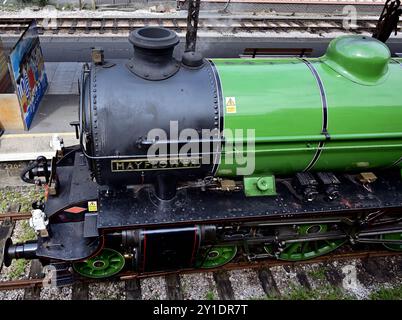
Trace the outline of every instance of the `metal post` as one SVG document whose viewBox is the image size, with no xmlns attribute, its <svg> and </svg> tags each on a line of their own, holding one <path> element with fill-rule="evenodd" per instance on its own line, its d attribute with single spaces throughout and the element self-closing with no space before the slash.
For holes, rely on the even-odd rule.
<svg viewBox="0 0 402 320">
<path fill-rule="evenodd" d="M 375 30 L 372 36 L 377 39 L 385 43 L 393 32 L 397 35 L 397 30 L 398 26 L 399 18 L 402 13 L 402 9 L 399 8 L 401 4 L 400 0 L 387 0 L 380 16 Z"/>
<path fill-rule="evenodd" d="M 186 37 L 186 45 L 185 52 L 191 51 L 195 51 L 196 47 L 196 43 L 198 24 L 199 16 L 200 4 L 201 0 L 188 0 L 189 4 L 188 5 L 187 30 Z"/>
</svg>

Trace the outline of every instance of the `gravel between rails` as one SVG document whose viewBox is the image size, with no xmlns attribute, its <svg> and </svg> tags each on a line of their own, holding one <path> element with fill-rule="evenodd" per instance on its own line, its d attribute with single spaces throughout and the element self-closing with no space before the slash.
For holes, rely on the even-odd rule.
<svg viewBox="0 0 402 320">
<path fill-rule="evenodd" d="M 276 282 L 278 290 L 280 294 L 281 295 L 285 295 L 289 294 L 291 290 L 295 287 L 299 286 L 299 282 L 297 278 L 296 272 L 295 272 L 289 267 L 276 266 L 271 268 L 270 269 L 273 277 L 275 282 Z"/>
<path fill-rule="evenodd" d="M 145 300 L 165 300 L 167 299 L 165 278 L 163 277 L 155 277 L 153 278 L 146 278 L 141 280 L 142 299 Z"/>
<path fill-rule="evenodd" d="M 28 185 L 25 186 L 11 187 L 0 187 L 0 214 L 8 209 L 9 206 L 14 205 L 21 205 L 20 212 L 26 212 L 32 210 L 32 202 L 39 200 L 44 196 L 44 188 Z"/>
<path fill-rule="evenodd" d="M 23 289 L 19 289 L 17 290 L 12 290 L 4 291 L 0 291 L 0 300 L 22 300 L 24 297 L 24 291 Z"/>
<path fill-rule="evenodd" d="M 32 208 L 32 202 L 39 200 L 43 197 L 43 189 L 35 186 L 23 186 L 21 187 L 8 187 L 0 188 L 0 214 L 6 211 L 11 205 L 11 207 L 20 205 L 20 212 L 29 212 Z M 0 275 L 0 281 L 13 280 L 28 279 L 31 262 L 30 261 L 20 260 L 13 260 L 11 266 L 7 267 L 3 266 L 3 269 Z M 14 243 L 28 241 L 26 240 L 36 239 L 34 231 L 30 228 L 27 220 L 19 220 L 21 221 L 16 221 L 14 230 L 11 238 Z M 15 290 L 18 299 L 21 295 L 20 290 Z"/>
<path fill-rule="evenodd" d="M 341 270 L 344 275 L 344 277 L 342 283 L 342 287 L 347 291 L 351 293 L 360 299 L 363 299 L 369 295 L 370 291 L 369 289 L 364 287 L 360 282 L 358 279 L 357 274 L 357 270 L 356 266 L 357 262 L 356 260 L 353 260 L 341 267 Z"/>
<path fill-rule="evenodd" d="M 123 300 L 126 298 L 125 294 L 125 290 L 124 281 L 118 282 L 106 282 L 89 284 L 88 288 L 89 290 L 89 300 Z"/>
<path fill-rule="evenodd" d="M 204 300 L 206 299 L 213 300 L 217 299 L 218 295 L 212 272 L 207 273 L 191 274 L 185 274 L 180 276 L 181 286 L 182 286 L 184 299 L 189 300 Z"/>
<path fill-rule="evenodd" d="M 40 295 L 40 299 L 43 300 L 71 300 L 72 292 L 72 288 L 71 286 L 68 286 L 64 287 L 57 288 L 51 287 L 45 287 L 41 289 Z"/>
<path fill-rule="evenodd" d="M 229 279 L 230 279 L 234 294 L 234 298 L 237 300 L 260 299 L 264 298 L 265 294 L 260 281 L 259 282 L 258 274 L 253 270 L 234 270 L 229 273 Z"/>
</svg>

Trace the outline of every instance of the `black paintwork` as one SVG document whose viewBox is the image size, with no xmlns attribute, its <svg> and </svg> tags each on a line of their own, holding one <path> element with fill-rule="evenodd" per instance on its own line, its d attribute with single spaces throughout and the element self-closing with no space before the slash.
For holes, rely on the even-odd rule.
<svg viewBox="0 0 402 320">
<path fill-rule="evenodd" d="M 321 193 L 314 202 L 306 202 L 296 199 L 282 183 L 277 183 L 278 196 L 272 197 L 245 197 L 244 192 L 230 193 L 193 190 L 189 189 L 185 192 L 180 192 L 175 200 L 170 202 L 158 201 L 149 189 L 140 191 L 136 199 L 129 192 L 120 192 L 109 198 L 104 194 L 100 194 L 100 208 L 98 222 L 98 228 L 113 228 L 142 227 L 146 226 L 194 223 L 206 223 L 219 222 L 223 223 L 240 219 L 246 220 L 265 219 L 273 217 L 282 217 L 301 216 L 305 214 L 325 214 L 329 215 L 338 212 L 347 212 L 371 209 L 393 208 L 402 206 L 402 184 L 398 171 L 382 172 L 377 181 L 371 185 L 373 192 L 368 192 L 362 185 L 352 182 L 343 176 L 339 178 L 342 183 L 339 198 L 332 201 L 327 200 L 326 194 Z"/>
<path fill-rule="evenodd" d="M 200 168 L 182 169 L 112 172 L 111 159 L 106 157 L 125 159 L 146 158 L 148 149 L 152 142 L 147 139 L 148 133 L 153 129 L 159 128 L 167 132 L 168 154 L 173 153 L 169 146 L 171 141 L 178 141 L 180 150 L 184 141 L 170 135 L 170 121 L 178 121 L 178 134 L 184 129 L 195 129 L 200 133 L 205 129 L 220 131 L 222 112 L 222 104 L 216 72 L 208 61 L 201 68 L 195 69 L 183 67 L 174 75 L 162 81 L 148 81 L 137 76 L 128 70 L 125 61 L 119 61 L 108 62 L 108 67 L 93 65 L 84 89 L 84 114 L 83 119 L 90 122 L 84 128 L 88 129 L 87 137 L 89 141 L 86 145 L 90 157 L 102 157 L 103 159 L 92 160 L 96 180 L 101 185 L 116 186 L 138 184 L 145 182 L 153 183 L 157 175 L 161 173 L 177 176 L 180 180 L 189 180 L 211 174 L 216 167 L 212 164 L 220 158 L 211 156 L 210 164 L 202 164 Z M 219 147 L 216 152 L 220 152 Z"/>
<path fill-rule="evenodd" d="M 140 236 L 141 243 L 138 262 L 138 270 L 144 272 L 149 272 L 159 270 L 167 270 L 193 267 L 200 243 L 200 229 L 194 226 L 194 227 L 165 229 L 145 230 L 141 231 Z"/>
<path fill-rule="evenodd" d="M 38 257 L 43 257 L 71 261 L 85 258 L 96 252 L 100 244 L 101 238 L 84 238 L 84 221 L 79 222 L 73 222 L 50 224 L 49 229 L 50 237 L 46 238 L 38 238 L 38 248 L 36 253 Z"/>
<path fill-rule="evenodd" d="M 44 210 L 47 216 L 50 217 L 59 211 L 74 204 L 98 198 L 98 185 L 92 181 L 86 159 L 81 152 L 74 152 L 74 166 L 59 166 L 57 169 L 57 174 L 59 179 L 60 185 L 59 193 L 57 197 L 50 196 L 47 202 Z"/>
<path fill-rule="evenodd" d="M 103 231 L 114 229 L 141 229 L 187 227 L 193 227 L 197 224 L 223 224 L 233 222 L 267 220 L 273 218 L 282 218 L 330 215 L 366 211 L 375 211 L 379 209 L 402 207 L 402 184 L 398 170 L 377 172 L 378 180 L 370 185 L 372 192 L 367 191 L 363 186 L 346 175 L 337 175 L 341 183 L 339 199 L 328 201 L 324 191 L 319 188 L 320 194 L 314 202 L 304 202 L 296 198 L 278 178 L 277 183 L 278 197 L 245 197 L 242 191 L 230 193 L 189 189 L 180 190 L 172 201 L 162 201 L 155 196 L 152 187 L 145 187 L 136 193 L 131 189 L 127 191 L 114 191 L 110 193 L 99 191 L 98 206 L 98 215 L 85 212 L 78 214 L 67 213 L 63 209 L 77 205 L 85 207 L 88 200 L 96 199 L 96 184 L 91 181 L 89 169 L 81 160 L 81 152 L 76 152 L 74 165 L 58 167 L 57 171 L 61 184 L 62 194 L 58 197 L 50 197 L 45 208 L 47 215 L 51 216 L 50 239 L 39 239 L 37 256 L 66 260 L 83 259 L 96 252 L 100 244 L 99 239 L 95 237 L 96 227 Z"/>
<path fill-rule="evenodd" d="M 180 64 L 177 60 L 173 58 L 173 51 L 175 46 L 179 43 L 179 39 L 176 33 L 168 29 L 157 27 L 145 27 L 134 30 L 130 33 L 129 40 L 134 46 L 134 56 L 127 65 L 130 71 L 142 79 L 155 81 L 164 80 L 175 74 L 180 69 Z"/>
<path fill-rule="evenodd" d="M 62 162 L 57 168 L 57 173 L 60 184 L 59 194 L 56 196 L 50 196 L 46 202 L 44 211 L 50 220 L 49 228 L 50 238 L 38 238 L 38 246 L 37 255 L 41 257 L 66 260 L 72 260 L 85 258 L 95 252 L 99 245 L 99 238 L 85 238 L 84 230 L 86 210 L 80 213 L 71 213 L 64 210 L 74 206 L 81 207 L 87 209 L 87 201 L 97 199 L 98 195 L 97 184 L 92 181 L 86 159 L 82 153 L 72 151 L 70 158 Z"/>
<path fill-rule="evenodd" d="M 87 238 L 95 237 L 99 236 L 99 232 L 97 226 L 97 220 L 98 214 L 96 213 L 87 213 L 85 214 L 84 223 L 84 237 Z"/>
</svg>

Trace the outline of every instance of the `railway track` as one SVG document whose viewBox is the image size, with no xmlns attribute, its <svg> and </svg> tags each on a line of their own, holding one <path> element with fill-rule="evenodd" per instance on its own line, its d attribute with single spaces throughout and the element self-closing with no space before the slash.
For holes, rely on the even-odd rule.
<svg viewBox="0 0 402 320">
<path fill-rule="evenodd" d="M 0 213 L 0 221 L 4 221 L 8 219 L 12 220 L 13 221 L 25 220 L 30 218 L 31 217 L 31 213 L 25 212 L 27 213 L 13 212 L 8 212 L 4 213 Z"/>
<path fill-rule="evenodd" d="M 345 18 L 336 16 L 330 17 L 300 17 L 296 16 L 288 17 L 281 17 L 277 16 L 271 17 L 240 17 L 233 16 L 229 17 L 201 17 L 199 21 L 199 32 L 214 32 L 223 33 L 228 32 L 234 34 L 244 32 L 288 32 L 295 31 L 311 33 L 345 31 L 345 26 L 348 26 L 356 32 L 374 32 L 377 21 L 377 17 L 369 17 L 357 19 L 356 24 L 345 25 Z M 63 18 L 52 19 L 37 19 L 38 27 L 38 32 L 42 35 L 111 35 L 122 35 L 126 36 L 133 29 L 146 26 L 158 26 L 168 28 L 183 34 L 186 30 L 187 23 L 185 18 L 162 18 L 158 17 L 142 18 Z M 30 19 L 0 18 L 0 34 L 4 35 L 17 35 L 21 34 L 29 23 Z"/>
<path fill-rule="evenodd" d="M 119 295 L 129 299 L 140 299 L 155 298 L 151 293 L 159 290 L 161 299 L 182 299 L 189 295 L 188 290 L 188 283 L 195 279 L 208 284 L 208 288 L 202 288 L 203 294 L 211 296 L 214 291 L 214 298 L 225 299 L 230 299 L 242 297 L 238 287 L 238 278 L 248 280 L 240 285 L 249 286 L 249 280 L 253 289 L 257 296 L 266 295 L 280 294 L 272 270 L 279 268 L 285 270 L 301 268 L 314 265 L 329 265 L 333 263 L 347 263 L 354 260 L 367 261 L 390 258 L 402 260 L 402 252 L 380 251 L 371 250 L 351 251 L 340 248 L 336 252 L 310 260 L 297 262 L 289 262 L 270 259 L 258 260 L 249 262 L 241 259 L 236 262 L 232 262 L 216 269 L 195 269 L 170 272 L 159 272 L 144 274 L 138 274 L 127 271 L 114 278 L 100 281 L 95 279 L 79 278 L 63 288 L 69 292 L 69 298 L 86 300 L 93 296 L 92 290 L 98 290 L 99 286 L 114 286 L 118 288 Z M 19 299 L 41 299 L 46 291 L 53 290 L 65 290 L 58 288 L 52 288 L 49 274 L 45 275 L 42 267 L 38 260 L 32 260 L 28 278 L 24 279 L 0 282 L 0 298 L 1 292 L 12 291 L 20 292 Z M 18 212 L 18 206 L 14 206 L 8 212 L 0 214 L 2 225 L 6 224 L 10 230 L 15 227 L 15 221 L 28 219 L 31 214 L 24 212 Z M 298 283 L 303 286 L 310 286 L 307 274 L 302 276 L 298 273 Z"/>
<path fill-rule="evenodd" d="M 402 258 L 402 253 L 395 253 L 387 251 L 362 251 L 353 253 L 339 253 L 321 257 L 312 260 L 295 263 L 274 260 L 270 260 L 253 263 L 230 263 L 225 266 L 218 269 L 192 270 L 186 270 L 179 272 L 163 272 L 144 275 L 137 275 L 129 272 L 125 272 L 117 278 L 109 279 L 108 282 L 91 279 L 79 279 L 67 287 L 71 292 L 71 299 L 88 299 L 90 286 L 105 285 L 111 281 L 123 291 L 127 299 L 142 299 L 146 293 L 141 293 L 141 287 L 160 286 L 159 290 L 165 290 L 165 295 L 159 298 L 176 299 L 183 299 L 183 282 L 187 282 L 190 279 L 210 279 L 213 287 L 208 290 L 216 290 L 217 294 L 216 298 L 225 299 L 231 299 L 236 298 L 236 294 L 233 290 L 232 282 L 236 282 L 236 275 L 239 275 L 254 278 L 253 286 L 257 293 L 261 293 L 269 295 L 277 293 L 275 281 L 271 270 L 276 267 L 284 268 L 286 269 L 300 267 L 301 265 L 328 264 L 332 262 L 336 262 L 349 261 L 353 259 L 374 259 L 390 257 Z M 50 283 L 41 277 L 33 277 L 35 278 L 0 282 L 0 291 L 11 290 L 17 290 L 24 289 L 24 299 L 39 299 L 41 295 L 41 290 L 49 290 L 42 288 Z M 32 270 L 38 267 L 32 264 L 30 274 L 33 274 Z M 302 280 L 298 279 L 301 285 L 307 285 Z M 158 288 L 147 289 L 152 292 Z M 298 276 L 302 278 L 307 278 L 307 275 Z"/>
</svg>

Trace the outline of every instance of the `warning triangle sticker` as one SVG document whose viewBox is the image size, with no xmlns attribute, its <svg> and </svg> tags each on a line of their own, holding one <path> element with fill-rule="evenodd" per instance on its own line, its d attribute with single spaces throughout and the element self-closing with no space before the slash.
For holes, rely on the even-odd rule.
<svg viewBox="0 0 402 320">
<path fill-rule="evenodd" d="M 236 113 L 236 101 L 235 97 L 226 97 L 226 113 Z"/>
<path fill-rule="evenodd" d="M 227 106 L 235 106 L 235 102 L 233 98 L 231 97 L 229 98 L 228 99 L 226 103 Z"/>
</svg>

